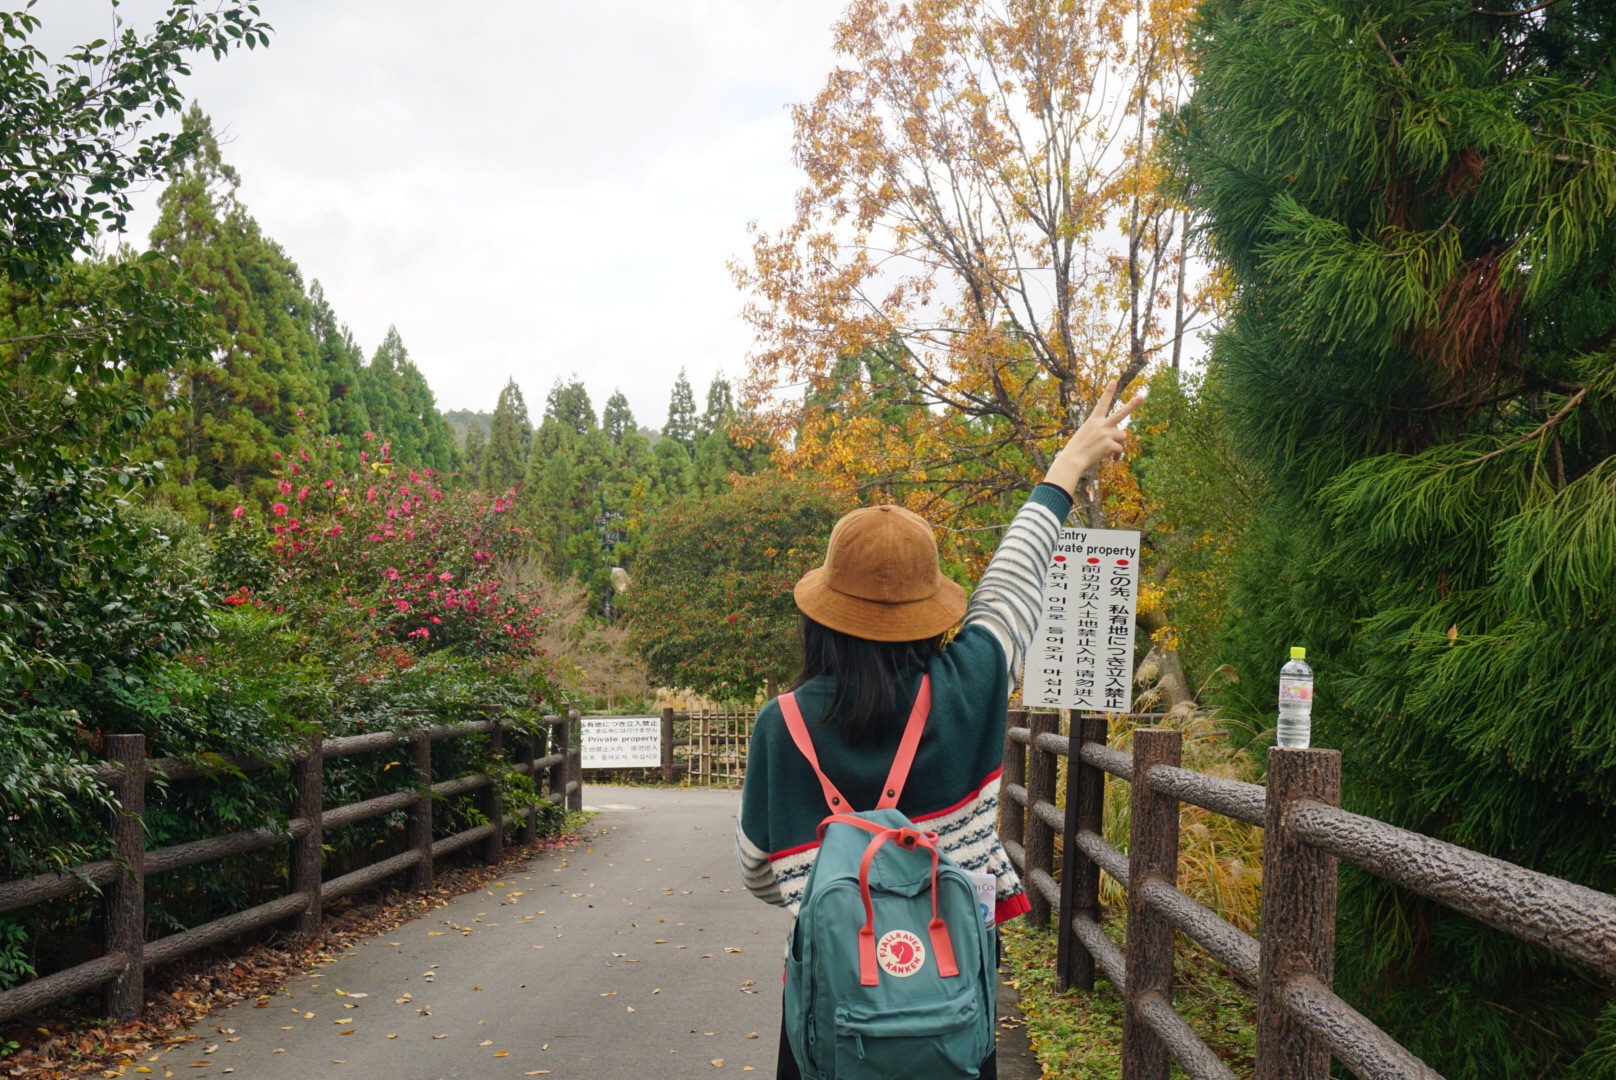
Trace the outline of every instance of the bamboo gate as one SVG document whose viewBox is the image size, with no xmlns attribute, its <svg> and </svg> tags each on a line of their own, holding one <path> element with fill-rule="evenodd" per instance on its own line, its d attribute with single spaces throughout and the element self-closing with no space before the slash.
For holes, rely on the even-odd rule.
<svg viewBox="0 0 1616 1080">
<path fill-rule="evenodd" d="M 738 788 L 743 782 L 751 734 L 758 712 L 757 708 L 732 706 L 684 712 L 665 707 L 661 715 L 661 775 L 664 783 L 675 783 L 683 774 L 693 786 Z"/>
<path fill-rule="evenodd" d="M 492 776 L 478 773 L 433 782 L 431 743 L 476 734 L 487 736 L 494 759 L 504 758 L 510 770 L 544 780 L 547 800 L 581 809 L 582 783 L 577 736 L 578 712 L 552 717 L 536 736 L 517 731 L 495 718 L 405 732 L 381 731 L 324 740 L 317 731 L 303 750 L 288 760 L 238 758 L 205 766 L 177 759 L 147 759 L 144 735 L 106 735 L 107 763 L 96 771 L 96 780 L 110 788 L 118 806 L 109 825 L 115 858 L 0 884 L 0 915 L 100 887 L 104 911 L 104 954 L 0 993 L 0 1022 L 52 1002 L 101 987 L 106 1015 L 119 1022 L 133 1020 L 144 1008 L 144 970 L 272 924 L 290 920 L 294 932 L 311 936 L 321 929 L 323 905 L 407 871 L 412 889 L 431 885 L 434 860 L 474 845 L 480 859 L 498 861 L 508 827 L 519 826 L 519 842 L 530 842 L 536 835 L 536 808 L 530 807 L 513 819 L 501 813 Z M 295 799 L 285 826 L 256 828 L 150 851 L 145 850 L 145 788 L 148 783 L 198 778 L 224 770 L 259 771 L 287 764 L 294 771 Z M 151 941 L 145 940 L 145 877 L 280 845 L 291 845 L 287 896 Z M 323 805 L 323 765 L 325 760 L 389 748 L 408 743 L 415 774 L 413 788 L 330 809 Z M 398 810 L 408 811 L 406 850 L 330 880 L 322 880 L 324 832 Z M 476 791 L 483 824 L 433 840 L 433 801 Z"/>
<path fill-rule="evenodd" d="M 1235 1080 L 1235 1075 L 1172 1008 L 1175 931 L 1196 941 L 1255 993 L 1257 1019 L 1255 1080 L 1329 1080 L 1332 1056 L 1364 1080 L 1441 1080 L 1441 1076 L 1333 993 L 1337 862 L 1341 860 L 1609 978 L 1616 978 L 1616 898 L 1339 808 L 1341 758 L 1339 751 L 1269 749 L 1266 783 L 1261 786 L 1180 769 L 1181 734 L 1165 727 L 1135 729 L 1131 755 L 1107 746 L 1108 724 L 1104 716 L 1075 716 L 1073 734 L 1062 736 L 1057 712 L 1012 709 L 1006 744 L 1000 827 L 1003 844 L 1028 885 L 1031 923 L 1045 927 L 1056 916 L 1058 988 L 1092 991 L 1096 964 L 1125 1000 L 1122 1073 L 1126 1080 L 1168 1080 L 1171 1059 L 1195 1080 Z M 1264 872 L 1260 935 L 1255 940 L 1176 888 L 1181 801 L 1264 828 Z M 1126 855 L 1102 839 L 1106 777 L 1130 783 L 1129 841 Z M 1127 891 L 1125 945 L 1119 949 L 1100 927 L 1099 874 L 1103 871 Z M 1057 805 L 1058 759 L 1067 758 L 1064 813 Z M 1057 832 L 1062 837 L 1062 868 L 1053 860 Z"/>
</svg>

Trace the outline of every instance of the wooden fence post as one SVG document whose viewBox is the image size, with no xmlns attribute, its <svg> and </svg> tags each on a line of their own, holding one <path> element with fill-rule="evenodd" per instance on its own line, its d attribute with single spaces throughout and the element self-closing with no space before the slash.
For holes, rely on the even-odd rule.
<svg viewBox="0 0 1616 1080">
<path fill-rule="evenodd" d="M 666 706 L 661 713 L 661 767 L 663 783 L 674 783 L 676 778 L 674 751 L 674 709 Z"/>
<path fill-rule="evenodd" d="M 1075 715 L 1069 727 L 1071 738 L 1067 773 L 1061 881 L 1060 927 L 1057 942 L 1057 989 L 1062 992 L 1072 989 L 1088 992 L 1094 989 L 1094 958 L 1078 940 L 1071 927 L 1075 918 L 1099 923 L 1099 866 L 1077 848 L 1076 835 L 1086 832 L 1103 835 L 1105 772 L 1081 760 L 1081 747 L 1088 743 L 1106 744 L 1108 733 L 1107 717 L 1099 715 Z"/>
<path fill-rule="evenodd" d="M 1144 885 L 1152 878 L 1176 885 L 1179 809 L 1177 799 L 1154 792 L 1147 783 L 1148 770 L 1159 764 L 1178 766 L 1181 761 L 1181 733 L 1172 729 L 1140 728 L 1133 733 L 1133 778 L 1131 789 L 1128 907 L 1125 956 L 1126 978 L 1122 1073 L 1126 1080 L 1169 1080 L 1170 1062 L 1167 1048 L 1140 1014 L 1142 1000 L 1151 995 L 1171 1003 L 1175 940 L 1172 921 L 1152 910 L 1144 900 Z"/>
<path fill-rule="evenodd" d="M 104 985 L 103 997 L 106 1014 L 116 1022 L 127 1023 L 137 1018 L 143 1009 L 144 883 L 144 824 L 145 738 L 138 735 L 105 735 L 105 757 L 122 770 L 111 786 L 118 805 L 111 816 L 110 831 L 115 858 L 124 865 L 123 872 L 104 889 L 105 952 L 109 955 L 122 954 L 128 959 L 124 971 Z"/>
<path fill-rule="evenodd" d="M 1038 802 L 1046 802 L 1052 806 L 1056 803 L 1057 763 L 1056 755 L 1037 746 L 1037 739 L 1041 734 L 1058 732 L 1059 718 L 1057 711 L 1038 710 L 1029 713 L 1029 730 L 1027 779 L 1028 802 L 1025 822 L 1026 848 L 1026 885 L 1030 908 L 1027 921 L 1041 928 L 1048 928 L 1052 907 L 1045 893 L 1032 882 L 1035 871 L 1053 875 L 1053 827 L 1033 811 Z"/>
<path fill-rule="evenodd" d="M 1310 799 L 1333 806 L 1339 805 L 1341 760 L 1339 750 L 1271 748 L 1268 752 L 1257 1020 L 1256 1080 L 1327 1080 L 1330 1074 L 1330 1054 L 1326 1046 L 1289 1017 L 1280 999 L 1284 983 L 1297 974 L 1311 973 L 1327 987 L 1333 984 L 1337 859 L 1288 836 L 1285 826 L 1286 812 L 1300 800 Z"/>
<path fill-rule="evenodd" d="M 503 823 L 497 775 L 503 755 L 503 730 L 497 723 L 489 733 L 487 774 L 491 782 L 485 787 L 478 789 L 479 810 L 493 827 L 491 834 L 479 844 L 478 858 L 485 863 L 496 864 L 500 861 L 503 843 Z"/>
<path fill-rule="evenodd" d="M 1007 793 L 1010 786 L 1026 787 L 1027 750 L 1023 745 L 1008 736 L 1008 730 L 1026 726 L 1028 709 L 1019 708 L 1009 710 L 1001 782 L 999 834 L 1004 845 L 1020 848 L 1024 841 L 1025 812 L 1023 807 Z"/>
<path fill-rule="evenodd" d="M 698 760 L 700 764 L 700 786 L 709 788 L 712 784 L 711 730 L 711 712 L 703 708 L 699 713 L 698 725 L 699 733 Z"/>
<path fill-rule="evenodd" d="M 415 783 L 420 787 L 420 797 L 412 809 L 407 825 L 406 842 L 410 848 L 419 852 L 422 858 L 412 867 L 410 881 L 412 889 L 425 889 L 431 885 L 434 874 L 432 850 L 433 819 L 432 764 L 432 744 L 428 736 L 424 732 L 413 739 L 412 746 Z"/>
<path fill-rule="evenodd" d="M 295 799 L 291 817 L 308 822 L 308 831 L 301 837 L 293 840 L 289 859 L 288 892 L 294 894 L 301 892 L 308 894 L 308 903 L 295 917 L 293 933 L 305 938 L 317 937 L 321 930 L 322 919 L 323 835 L 323 732 L 317 727 L 309 736 L 305 757 L 294 764 Z"/>
<path fill-rule="evenodd" d="M 569 764 L 567 779 L 568 785 L 577 784 L 567 799 L 567 808 L 575 812 L 582 810 L 583 800 L 581 745 L 582 734 L 580 712 L 576 708 L 568 711 L 570 735 L 568 739 Z"/>
<path fill-rule="evenodd" d="M 547 755 L 559 753 L 563 755 L 563 761 L 550 767 L 548 771 L 547 786 L 547 794 L 563 793 L 555 802 L 565 810 L 566 806 L 564 791 L 568 767 L 565 757 L 567 750 L 567 735 L 564 721 L 561 723 L 551 723 L 547 725 L 549 733 L 549 744 L 546 750 Z"/>
<path fill-rule="evenodd" d="M 538 790 L 539 778 L 534 774 L 533 763 L 535 759 L 534 746 L 535 736 L 528 732 L 515 731 L 518 763 L 525 766 L 525 773 L 533 783 L 535 792 Z M 537 806 L 530 804 L 522 812 L 522 825 L 516 841 L 521 845 L 531 845 L 537 838 L 536 820 L 537 814 Z"/>
</svg>

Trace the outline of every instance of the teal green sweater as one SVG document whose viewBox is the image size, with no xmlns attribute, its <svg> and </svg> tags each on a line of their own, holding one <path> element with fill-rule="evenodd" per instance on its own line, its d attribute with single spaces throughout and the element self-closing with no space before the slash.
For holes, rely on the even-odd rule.
<svg viewBox="0 0 1616 1080">
<path fill-rule="evenodd" d="M 1027 910 L 1025 892 L 995 832 L 1010 683 L 1036 627 L 1044 575 L 1060 526 L 1071 506 L 1069 495 L 1051 485 L 1038 486 L 1013 522 L 972 597 L 960 632 L 926 667 L 932 682 L 932 706 L 898 810 L 938 834 L 944 848 L 964 869 L 994 874 L 998 881 L 999 922 Z M 776 701 L 761 709 L 752 735 L 737 836 L 737 857 L 747 888 L 760 898 L 796 911 L 817 849 L 817 827 L 828 812 L 815 774 L 790 737 Z M 888 740 L 853 747 L 823 721 L 835 688 L 831 677 L 821 675 L 796 688 L 796 696 L 824 771 L 857 810 L 873 809 L 897 749 L 902 723 L 894 723 Z M 922 674 L 917 669 L 904 680 L 904 700 L 912 703 Z"/>
</svg>

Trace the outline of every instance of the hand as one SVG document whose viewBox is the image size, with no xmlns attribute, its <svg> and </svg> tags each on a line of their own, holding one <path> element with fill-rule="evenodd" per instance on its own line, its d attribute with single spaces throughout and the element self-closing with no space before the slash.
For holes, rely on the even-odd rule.
<svg viewBox="0 0 1616 1080">
<path fill-rule="evenodd" d="M 1113 412 L 1109 412 L 1117 390 L 1117 382 L 1113 379 L 1102 392 L 1093 412 L 1057 455 L 1044 480 L 1069 492 L 1074 492 L 1078 482 L 1087 471 L 1102 460 L 1120 456 L 1126 446 L 1126 434 L 1120 427 L 1122 421 L 1144 401 L 1143 396 L 1135 396 Z"/>
</svg>

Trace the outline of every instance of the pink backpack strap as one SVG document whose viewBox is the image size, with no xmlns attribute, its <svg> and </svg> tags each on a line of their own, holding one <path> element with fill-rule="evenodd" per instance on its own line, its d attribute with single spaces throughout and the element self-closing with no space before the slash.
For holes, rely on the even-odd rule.
<svg viewBox="0 0 1616 1080">
<path fill-rule="evenodd" d="M 930 674 L 923 674 L 914 704 L 887 780 L 876 808 L 881 809 L 895 808 L 913 764 L 928 716 L 931 700 Z"/>
<path fill-rule="evenodd" d="M 930 675 L 924 673 L 907 724 L 876 809 L 895 808 L 913 764 L 929 713 L 931 701 Z M 848 813 L 854 809 L 821 769 L 808 729 L 792 691 L 777 698 L 784 719 L 795 744 L 814 770 L 832 816 Z"/>
<path fill-rule="evenodd" d="M 821 785 L 826 802 L 832 816 L 851 811 L 851 807 L 832 782 L 823 772 L 804 719 L 795 701 L 794 693 L 788 692 L 777 699 L 787 727 L 797 747 L 812 767 Z"/>
</svg>

